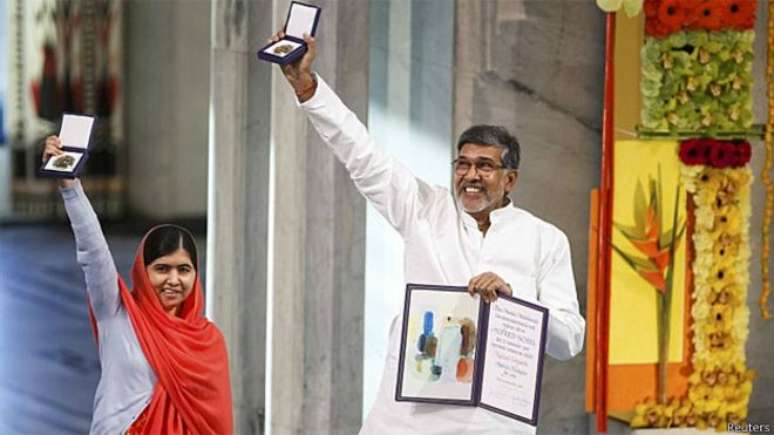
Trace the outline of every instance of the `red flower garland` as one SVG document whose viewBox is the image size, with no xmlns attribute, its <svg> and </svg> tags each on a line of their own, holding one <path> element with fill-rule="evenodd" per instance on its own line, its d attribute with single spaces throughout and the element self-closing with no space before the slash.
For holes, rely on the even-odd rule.
<svg viewBox="0 0 774 435">
<path fill-rule="evenodd" d="M 757 0 L 646 0 L 643 6 L 646 17 L 646 23 L 645 30 L 647 35 L 659 38 L 684 30 L 693 30 L 702 29 L 710 31 L 716 31 L 725 29 L 746 30 L 752 29 L 754 25 Z"/>
<path fill-rule="evenodd" d="M 724 0 L 716 0 L 714 1 L 706 1 L 701 3 L 691 11 L 690 15 L 689 28 L 698 29 L 705 29 L 709 31 L 717 31 L 726 26 L 727 19 L 725 15 L 726 7 Z"/>
<path fill-rule="evenodd" d="M 749 142 L 743 140 L 725 141 L 713 139 L 691 139 L 680 142 L 680 146 L 679 155 L 682 162 L 687 165 L 708 165 L 716 168 L 739 167 L 746 165 L 750 161 L 751 155 L 751 147 Z"/>
<path fill-rule="evenodd" d="M 727 5 L 726 16 L 727 21 L 730 27 L 741 29 L 750 29 L 754 27 L 756 6 L 755 1 L 747 0 L 726 0 Z"/>
</svg>

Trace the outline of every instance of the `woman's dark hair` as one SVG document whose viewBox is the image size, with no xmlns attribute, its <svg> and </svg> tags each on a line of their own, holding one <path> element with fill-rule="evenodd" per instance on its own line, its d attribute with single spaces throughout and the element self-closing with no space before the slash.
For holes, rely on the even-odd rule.
<svg viewBox="0 0 774 435">
<path fill-rule="evenodd" d="M 198 269 L 197 254 L 196 248 L 192 234 L 187 229 L 174 225 L 163 225 L 155 228 L 147 235 L 143 249 L 143 259 L 146 266 L 150 264 L 158 258 L 171 254 L 181 248 L 187 252 L 191 258 L 194 268 Z"/>
</svg>

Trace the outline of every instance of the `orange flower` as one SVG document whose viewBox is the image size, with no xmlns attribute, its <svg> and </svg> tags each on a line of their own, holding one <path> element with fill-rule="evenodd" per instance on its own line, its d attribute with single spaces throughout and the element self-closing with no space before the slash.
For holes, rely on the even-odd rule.
<svg viewBox="0 0 774 435">
<path fill-rule="evenodd" d="M 669 35 L 670 32 L 661 22 L 656 19 L 647 19 L 645 28 L 646 34 L 652 37 L 659 38 L 663 38 Z"/>
<path fill-rule="evenodd" d="M 658 11 L 656 18 L 659 22 L 667 34 L 677 32 L 682 28 L 686 18 L 685 11 L 679 0 L 663 0 L 658 7 Z"/>
<path fill-rule="evenodd" d="M 656 290 L 663 294 L 666 290 L 666 281 L 662 272 L 658 270 L 646 269 L 639 268 L 637 271 L 639 275 L 649 283 L 654 286 Z"/>
<path fill-rule="evenodd" d="M 680 0 L 663 0 L 659 6 L 657 16 L 659 21 L 660 21 L 668 28 L 676 30 L 679 30 L 683 24 L 686 18 L 686 11 L 682 6 Z"/>
<path fill-rule="evenodd" d="M 635 254 L 628 254 L 614 244 L 613 249 L 619 254 L 640 277 L 649 283 L 661 294 L 665 294 L 668 286 L 667 280 L 669 267 L 672 260 L 672 252 L 676 247 L 685 227 L 672 229 L 662 233 L 662 209 L 658 192 L 659 181 L 651 179 L 649 183 L 649 194 L 635 195 L 635 212 L 638 217 L 634 227 L 628 227 L 618 224 L 614 224 L 626 238 L 644 257 L 639 257 Z M 677 214 L 677 201 L 674 208 Z M 665 238 L 672 240 L 665 243 Z M 675 201 L 679 200 L 678 194 Z"/>
<path fill-rule="evenodd" d="M 752 29 L 755 20 L 756 0 L 726 0 L 725 5 L 725 14 L 727 25 L 734 28 L 741 29 Z"/>
<path fill-rule="evenodd" d="M 691 22 L 693 27 L 713 31 L 720 30 L 724 23 L 724 17 L 726 4 L 726 0 L 715 0 L 711 1 L 705 1 L 695 8 L 689 21 Z"/>
</svg>

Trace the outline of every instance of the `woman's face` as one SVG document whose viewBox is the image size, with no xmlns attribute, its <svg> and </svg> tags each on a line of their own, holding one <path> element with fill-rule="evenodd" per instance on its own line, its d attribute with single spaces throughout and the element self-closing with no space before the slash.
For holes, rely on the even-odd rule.
<svg viewBox="0 0 774 435">
<path fill-rule="evenodd" d="M 196 277 L 196 272 L 188 252 L 181 248 L 170 254 L 158 258 L 146 267 L 147 274 L 163 308 L 171 315 L 175 315 L 183 302 L 191 293 Z"/>
</svg>

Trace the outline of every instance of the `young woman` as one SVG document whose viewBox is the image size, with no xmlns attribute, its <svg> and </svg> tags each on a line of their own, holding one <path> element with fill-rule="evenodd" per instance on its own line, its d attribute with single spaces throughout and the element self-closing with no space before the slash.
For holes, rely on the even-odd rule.
<svg viewBox="0 0 774 435">
<path fill-rule="evenodd" d="M 78 261 L 84 272 L 92 320 L 98 344 L 102 373 L 96 392 L 90 434 L 229 434 L 233 433 L 231 399 L 227 354 L 224 340 L 218 328 L 202 315 L 203 299 L 197 266 L 197 253 L 193 238 L 188 230 L 172 225 L 161 225 L 150 230 L 144 237 L 138 248 L 131 274 L 133 289 L 129 289 L 118 274 L 98 220 L 78 180 L 60 180 L 60 189 L 76 240 Z M 55 135 L 46 139 L 43 160 L 62 154 L 61 143 Z"/>
</svg>

